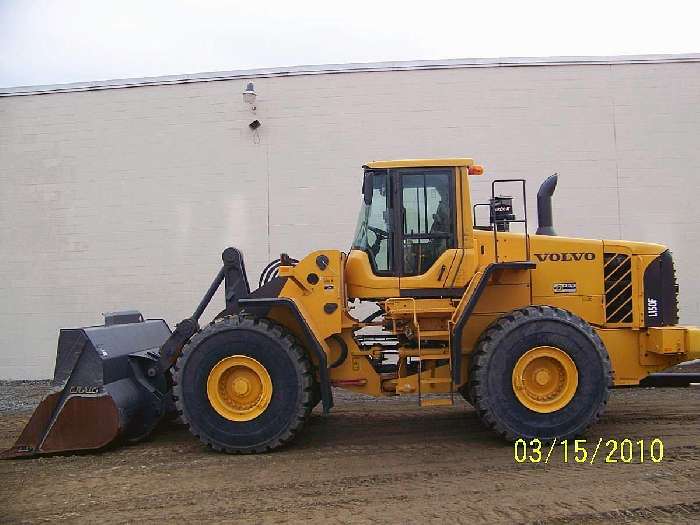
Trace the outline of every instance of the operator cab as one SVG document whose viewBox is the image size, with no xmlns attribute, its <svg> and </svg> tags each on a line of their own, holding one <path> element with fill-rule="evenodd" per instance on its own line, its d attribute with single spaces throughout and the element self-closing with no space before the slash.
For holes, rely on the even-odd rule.
<svg viewBox="0 0 700 525">
<path fill-rule="evenodd" d="M 352 248 L 364 251 L 367 255 L 375 275 L 420 275 L 430 268 L 445 250 L 455 246 L 455 220 L 452 170 L 448 168 L 408 168 L 391 173 L 386 169 L 366 169 L 363 192 L 365 196 Z M 399 206 L 393 206 L 391 201 L 398 201 Z M 396 187 L 397 191 L 392 191 L 392 186 Z"/>
<path fill-rule="evenodd" d="M 469 209 L 469 203 L 461 203 L 458 194 L 469 200 L 468 186 L 462 191 L 471 166 L 481 172 L 481 166 L 474 166 L 472 159 L 435 159 L 431 160 L 384 161 L 371 163 L 365 166 L 362 191 L 363 201 L 349 258 L 346 278 L 351 297 L 377 298 L 410 295 L 409 289 L 419 289 L 424 296 L 443 296 L 458 292 L 451 289 L 464 286 L 458 282 L 455 264 L 464 257 L 460 246 L 460 232 L 471 232 L 471 217 L 468 225 L 463 224 L 462 209 Z"/>
</svg>

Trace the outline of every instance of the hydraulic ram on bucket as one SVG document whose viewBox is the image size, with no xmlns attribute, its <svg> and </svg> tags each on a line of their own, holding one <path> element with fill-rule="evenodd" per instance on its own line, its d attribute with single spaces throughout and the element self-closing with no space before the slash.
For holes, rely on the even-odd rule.
<svg viewBox="0 0 700 525">
<path fill-rule="evenodd" d="M 60 330 L 55 370 L 51 390 L 38 406 L 14 446 L 0 453 L 0 458 L 4 459 L 72 451 L 100 449 L 118 440 L 135 441 L 145 438 L 167 414 L 174 412 L 171 393 L 170 367 L 175 363 L 184 346 L 199 329 L 198 322 L 220 285 L 225 281 L 227 309 L 234 308 L 235 302 L 250 293 L 241 251 L 228 247 L 222 254 L 224 264 L 191 317 L 179 322 L 172 334 L 165 320 L 144 320 L 140 312 L 136 311 L 106 313 L 104 325 Z"/>
</svg>

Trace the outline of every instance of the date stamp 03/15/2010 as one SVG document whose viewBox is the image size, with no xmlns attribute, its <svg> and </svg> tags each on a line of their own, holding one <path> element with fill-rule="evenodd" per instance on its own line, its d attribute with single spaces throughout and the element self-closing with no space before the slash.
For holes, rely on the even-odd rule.
<svg viewBox="0 0 700 525">
<path fill-rule="evenodd" d="M 596 440 L 577 439 L 573 440 L 560 440 L 555 439 L 550 442 L 546 442 L 536 438 L 529 440 L 519 439 L 514 442 L 514 459 L 516 463 L 548 464 L 552 461 L 560 461 L 564 463 L 580 464 L 611 463 L 660 463 L 664 457 L 664 445 L 662 439 L 658 438 L 648 439 L 605 439 L 601 437 Z"/>
</svg>

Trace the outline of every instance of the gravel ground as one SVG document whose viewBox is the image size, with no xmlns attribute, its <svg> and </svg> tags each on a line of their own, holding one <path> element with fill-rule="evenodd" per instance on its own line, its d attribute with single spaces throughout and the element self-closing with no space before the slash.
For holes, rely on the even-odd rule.
<svg viewBox="0 0 700 525">
<path fill-rule="evenodd" d="M 46 380 L 0 381 L 0 413 L 11 413 L 32 410 L 41 400 L 50 388 L 51 380 Z"/>
<path fill-rule="evenodd" d="M 700 522 L 700 388 L 670 389 L 615 389 L 605 415 L 588 433 L 589 448 L 599 439 L 664 440 L 664 456 L 662 462 L 641 461 L 606 463 L 602 452 L 593 465 L 562 461 L 562 449 L 557 448 L 549 464 L 514 461 L 514 446 L 499 439 L 481 426 L 473 409 L 459 400 L 456 407 L 431 409 L 417 408 L 415 398 L 388 398 L 377 400 L 336 391 L 336 406 L 328 417 L 315 411 L 294 443 L 276 452 L 249 456 L 229 456 L 208 450 L 181 425 L 163 424 L 148 440 L 129 446 L 119 446 L 97 453 L 0 461 L 0 523 L 136 523 L 140 522 L 293 523 L 509 523 L 650 523 L 687 524 Z M 31 414 L 25 409 L 40 399 L 49 384 L 45 381 L 0 383 L 0 449 L 11 446 Z"/>
</svg>

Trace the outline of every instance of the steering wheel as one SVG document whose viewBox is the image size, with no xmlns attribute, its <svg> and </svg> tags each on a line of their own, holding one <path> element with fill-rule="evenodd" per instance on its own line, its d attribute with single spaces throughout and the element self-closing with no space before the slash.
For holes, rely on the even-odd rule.
<svg viewBox="0 0 700 525">
<path fill-rule="evenodd" d="M 368 247 L 374 258 L 379 253 L 381 241 L 388 238 L 389 236 L 388 232 L 379 228 L 367 225 L 367 229 L 371 231 L 375 234 L 376 238 L 374 242 Z"/>
<path fill-rule="evenodd" d="M 371 226 L 367 225 L 367 229 L 373 232 L 376 236 L 379 241 L 386 239 L 390 236 L 389 235 L 387 231 Z"/>
</svg>

